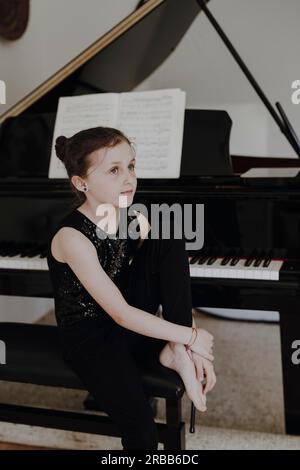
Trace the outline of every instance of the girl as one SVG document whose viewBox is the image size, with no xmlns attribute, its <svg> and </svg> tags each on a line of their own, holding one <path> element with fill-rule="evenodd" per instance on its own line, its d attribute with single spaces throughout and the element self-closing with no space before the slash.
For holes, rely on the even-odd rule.
<svg viewBox="0 0 300 470">
<path fill-rule="evenodd" d="M 146 218 L 137 212 L 126 219 L 136 227 L 140 237 L 119 237 L 121 211 L 131 206 L 136 189 L 135 154 L 131 142 L 123 133 L 114 128 L 97 127 L 81 131 L 69 138 L 61 136 L 56 139 L 56 154 L 66 167 L 71 186 L 79 198 L 80 204 L 62 220 L 50 238 L 47 259 L 54 290 L 55 308 L 65 359 L 103 409 L 119 427 L 123 449 L 157 449 L 158 441 L 157 429 L 152 410 L 141 381 L 140 367 L 158 362 L 162 365 L 175 370 L 182 378 L 188 396 L 200 411 L 206 411 L 206 393 L 214 387 L 215 379 L 212 363 L 213 336 L 206 331 L 195 327 L 192 315 L 192 310 L 189 268 L 184 239 L 152 239 L 148 237 L 151 227 Z M 108 207 L 107 213 L 108 230 L 98 216 L 99 211 Z M 156 315 L 160 303 L 163 308 L 163 319 Z M 203 391 L 202 381 L 206 374 L 206 385 Z"/>
</svg>

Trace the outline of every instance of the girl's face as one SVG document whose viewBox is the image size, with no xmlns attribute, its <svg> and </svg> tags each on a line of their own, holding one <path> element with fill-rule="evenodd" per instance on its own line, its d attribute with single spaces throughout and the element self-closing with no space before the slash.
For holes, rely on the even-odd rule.
<svg viewBox="0 0 300 470">
<path fill-rule="evenodd" d="M 137 180 L 135 172 L 135 158 L 133 150 L 127 142 L 124 141 L 115 146 L 104 148 L 93 152 L 91 159 L 92 163 L 88 170 L 85 180 L 88 187 L 87 198 L 91 197 L 100 204 L 106 203 L 111 204 L 115 207 L 126 207 L 132 204 L 137 185 Z M 131 193 L 121 194 L 127 191 Z"/>
</svg>

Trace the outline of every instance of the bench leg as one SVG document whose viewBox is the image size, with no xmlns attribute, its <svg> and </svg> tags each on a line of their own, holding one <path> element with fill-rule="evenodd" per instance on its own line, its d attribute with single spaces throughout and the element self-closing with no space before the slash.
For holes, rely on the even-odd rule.
<svg viewBox="0 0 300 470">
<path fill-rule="evenodd" d="M 186 438 L 185 433 L 185 423 L 181 421 L 182 413 L 182 399 L 165 399 L 166 407 L 166 424 L 162 426 L 158 425 L 161 433 L 160 442 L 163 442 L 164 450 L 185 450 L 185 442 Z M 84 408 L 87 410 L 102 411 L 100 407 L 93 397 L 89 393 L 84 401 Z M 157 412 L 157 398 L 153 397 L 149 397 L 149 401 L 152 407 L 154 416 L 155 419 Z"/>
<path fill-rule="evenodd" d="M 166 399 L 166 431 L 164 441 L 164 450 L 185 450 L 185 424 L 182 420 L 182 402 L 181 398 L 179 399 Z"/>
</svg>

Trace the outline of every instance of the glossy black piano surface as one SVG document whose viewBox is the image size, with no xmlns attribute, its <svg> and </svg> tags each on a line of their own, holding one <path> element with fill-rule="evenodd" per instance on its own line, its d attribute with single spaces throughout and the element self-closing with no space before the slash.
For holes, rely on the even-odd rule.
<svg viewBox="0 0 300 470">
<path fill-rule="evenodd" d="M 192 205 L 194 218 L 191 222 L 194 230 L 196 221 L 195 212 L 196 204 L 204 204 L 204 247 L 200 250 L 188 249 L 193 266 L 216 268 L 216 258 L 223 258 L 224 267 L 240 268 L 242 260 L 246 276 L 241 276 L 219 279 L 218 282 L 245 285 L 251 283 L 262 284 L 275 283 L 277 287 L 282 283 L 292 282 L 294 286 L 299 284 L 298 276 L 300 256 L 300 249 L 298 237 L 300 222 L 300 188 L 283 188 L 279 190 L 244 188 L 241 178 L 230 178 L 230 182 L 226 185 L 226 178 L 219 178 L 219 185 L 215 184 L 216 178 L 212 178 L 214 184 L 201 181 L 201 178 L 183 177 L 177 180 L 139 180 L 133 203 L 143 203 L 147 206 L 151 220 L 151 205 L 167 203 L 171 208 L 173 204 L 180 204 L 184 213 L 184 204 Z M 19 269 L 35 275 L 32 271 L 39 271 L 39 256 L 41 256 L 40 271 L 47 270 L 45 256 L 47 243 L 59 220 L 78 204 L 74 197 L 67 180 L 48 180 L 26 178 L 21 181 L 9 179 L 2 179 L 0 194 L 0 210 L 2 217 L 0 237 L 0 266 L 2 273 L 0 280 L 1 293 L 11 295 L 35 295 L 43 297 L 52 297 L 51 285 L 43 286 L 39 293 L 37 283 L 28 283 L 28 291 L 20 292 L 15 282 L 14 263 L 18 263 Z M 263 270 L 268 260 L 282 260 L 283 264 L 279 272 L 279 279 L 275 281 L 267 277 L 248 279 L 246 272 L 256 266 L 259 270 Z M 207 277 L 213 282 L 218 276 L 217 272 Z M 1 282 L 5 270 L 6 274 L 5 284 Z M 11 256 L 11 263 L 6 257 Z"/>
</svg>

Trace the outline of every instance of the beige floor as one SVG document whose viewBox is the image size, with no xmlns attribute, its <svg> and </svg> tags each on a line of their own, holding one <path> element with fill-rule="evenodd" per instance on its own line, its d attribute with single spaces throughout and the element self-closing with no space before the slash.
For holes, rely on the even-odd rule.
<svg viewBox="0 0 300 470">
<path fill-rule="evenodd" d="M 186 423 L 187 449 L 221 449 L 278 448 L 295 449 L 300 448 L 300 437 L 284 436 L 283 401 L 281 369 L 279 327 L 275 324 L 259 324 L 218 319 L 195 312 L 196 324 L 205 328 L 215 335 L 215 367 L 218 381 L 215 388 L 208 397 L 208 409 L 205 414 L 197 412 L 195 434 L 190 434 L 188 429 L 190 402 L 185 394 L 183 401 L 183 418 Z M 108 438 L 82 434 L 36 428 L 25 426 L 0 423 L 0 441 L 57 448 L 86 449 L 121 449 L 119 438 Z M 67 409 L 82 409 L 82 403 L 85 393 L 71 390 L 56 390 L 51 388 L 17 384 L 2 383 L 0 389 L 0 402 L 9 400 L 13 403 L 23 402 L 48 406 L 63 407 Z M 159 400 L 158 420 L 164 420 L 164 402 Z M 53 318 L 50 314 L 44 321 L 48 323 L 53 323 Z"/>
<path fill-rule="evenodd" d="M 22 445 L 11 443 L 0 443 L 0 451 L 3 450 L 32 450 L 49 450 L 49 448 L 43 447 L 30 446 Z"/>
</svg>

